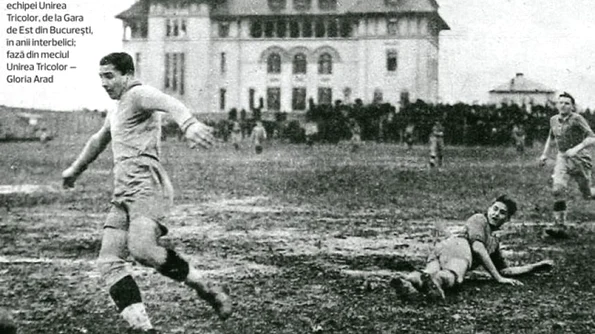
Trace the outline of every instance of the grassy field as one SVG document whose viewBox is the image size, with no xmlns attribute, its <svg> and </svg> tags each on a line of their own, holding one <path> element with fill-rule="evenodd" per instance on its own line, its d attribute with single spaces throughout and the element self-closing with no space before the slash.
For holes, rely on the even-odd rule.
<svg viewBox="0 0 595 334">
<path fill-rule="evenodd" d="M 171 232 L 162 242 L 183 252 L 207 276 L 231 286 L 236 312 L 227 322 L 219 322 L 209 307 L 183 286 L 155 274 L 153 270 L 132 264 L 154 324 L 166 333 L 595 333 L 595 309 L 593 256 L 595 249 L 595 203 L 583 201 L 574 188 L 571 193 L 570 219 L 576 224 L 577 238 L 566 241 L 552 241 L 542 237 L 543 228 L 549 221 L 551 202 L 548 182 L 552 166 L 542 169 L 536 163 L 539 147 L 519 158 L 511 148 L 446 148 L 445 166 L 439 170 L 427 169 L 427 148 L 419 146 L 408 152 L 400 145 L 366 143 L 359 151 L 351 154 L 349 145 L 307 147 L 277 143 L 266 147 L 263 155 L 256 155 L 249 149 L 237 153 L 226 143 L 208 151 L 189 150 L 182 142 L 164 142 L 164 163 L 176 188 L 176 207 L 167 223 Z M 102 224 L 108 209 L 111 190 L 111 152 L 106 152 L 84 173 L 74 191 L 13 196 L 1 195 L 0 228 L 0 307 L 8 308 L 20 326 L 20 333 L 121 333 L 126 328 L 101 285 L 95 266 Z M 484 210 L 491 200 L 504 192 L 520 202 L 520 213 L 502 230 L 502 241 L 511 264 L 550 258 L 557 263 L 553 271 L 523 278 L 524 287 L 501 286 L 481 275 L 473 275 L 465 285 L 447 295 L 446 302 L 399 301 L 387 283 L 396 271 L 422 266 L 429 249 L 441 235 L 435 231 L 454 229 L 472 213 Z M 72 137 L 53 141 L 47 147 L 37 143 L 2 143 L 0 168 L 3 185 L 30 184 L 60 186 L 60 173 L 81 149 L 85 138 Z"/>
</svg>

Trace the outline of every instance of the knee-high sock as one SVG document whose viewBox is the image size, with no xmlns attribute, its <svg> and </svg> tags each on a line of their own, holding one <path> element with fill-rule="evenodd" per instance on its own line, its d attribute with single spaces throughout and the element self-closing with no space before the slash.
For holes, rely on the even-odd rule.
<svg viewBox="0 0 595 334">
<path fill-rule="evenodd" d="M 562 200 L 559 200 L 554 203 L 553 207 L 553 211 L 554 219 L 556 224 L 560 224 L 562 225 L 566 223 L 567 208 L 566 201 Z"/>
<path fill-rule="evenodd" d="M 142 301 L 140 291 L 136 283 L 130 274 L 123 259 L 115 257 L 103 257 L 98 260 L 99 264 L 99 268 L 104 284 L 108 287 L 110 296 L 114 302 L 118 310 L 126 322 L 133 328 L 146 330 L 153 328 Z"/>
<path fill-rule="evenodd" d="M 170 249 L 167 249 L 167 255 L 165 263 L 156 269 L 162 274 L 177 281 L 183 282 L 187 278 L 189 271 L 189 265 L 187 261 L 182 258 L 174 251 Z"/>
<path fill-rule="evenodd" d="M 111 297 L 123 318 L 132 328 L 145 330 L 153 328 L 144 306 L 138 286 L 131 276 L 126 276 L 110 287 L 109 292 Z"/>
</svg>

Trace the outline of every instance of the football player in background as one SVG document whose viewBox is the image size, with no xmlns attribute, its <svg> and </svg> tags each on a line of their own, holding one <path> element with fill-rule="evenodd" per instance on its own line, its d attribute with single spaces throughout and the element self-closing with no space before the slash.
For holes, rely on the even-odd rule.
<svg viewBox="0 0 595 334">
<path fill-rule="evenodd" d="M 550 130 L 540 160 L 541 165 L 545 166 L 552 147 L 555 143 L 558 149 L 552 178 L 553 182 L 552 193 L 554 198 L 553 211 L 555 225 L 545 230 L 548 235 L 555 238 L 569 238 L 566 224 L 567 216 L 567 190 L 568 182 L 571 178 L 575 180 L 584 199 L 594 199 L 595 193 L 591 187 L 591 179 L 592 161 L 590 149 L 595 143 L 595 135 L 588 123 L 581 115 L 575 112 L 575 99 L 569 94 L 565 92 L 559 95 L 557 104 L 558 114 L 551 117 L 550 122 Z"/>
</svg>

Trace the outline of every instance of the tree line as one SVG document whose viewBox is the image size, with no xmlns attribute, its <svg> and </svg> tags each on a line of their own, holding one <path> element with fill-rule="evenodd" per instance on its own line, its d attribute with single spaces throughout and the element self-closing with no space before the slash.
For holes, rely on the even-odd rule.
<svg viewBox="0 0 595 334">
<path fill-rule="evenodd" d="M 352 104 L 344 104 L 339 101 L 332 105 L 314 105 L 312 102 L 300 121 L 296 119 L 288 120 L 288 113 L 276 113 L 273 120 L 262 120 L 269 137 L 296 143 L 306 142 L 306 124 L 315 124 L 318 131 L 312 138 L 313 142 L 334 143 L 351 138 L 354 121 L 359 126 L 362 140 L 369 141 L 398 143 L 403 141 L 405 128 L 409 125 L 414 127 L 414 141 L 419 144 L 426 143 L 434 123 L 439 120 L 445 128 L 444 142 L 450 145 L 510 145 L 512 141 L 512 126 L 521 126 L 525 131 L 527 144 L 531 145 L 534 141 L 544 141 L 548 134 L 550 117 L 556 114 L 557 110 L 552 106 L 533 106 L 529 107 L 512 105 L 442 104 L 428 104 L 420 100 L 413 103 L 404 103 L 398 107 L 387 103 L 364 104 L 358 99 Z M 259 108 L 250 112 L 233 110 L 228 113 L 228 118 L 217 122 L 206 122 L 217 130 L 215 135 L 227 141 L 234 121 L 239 122 L 245 137 L 249 136 L 256 121 L 262 118 Z M 595 125 L 595 114 L 587 109 L 583 115 L 591 125 Z"/>
</svg>

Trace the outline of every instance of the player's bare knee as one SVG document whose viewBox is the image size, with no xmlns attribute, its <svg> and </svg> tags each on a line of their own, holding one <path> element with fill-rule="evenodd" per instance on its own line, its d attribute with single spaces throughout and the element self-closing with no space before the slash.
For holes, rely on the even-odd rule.
<svg viewBox="0 0 595 334">
<path fill-rule="evenodd" d="M 137 217 L 131 222 L 128 237 L 128 249 L 132 257 L 141 264 L 154 267 L 159 264 L 156 253 L 160 248 L 157 243 L 158 234 L 158 224 L 154 221 L 145 217 Z"/>
<path fill-rule="evenodd" d="M 120 258 L 100 257 L 97 262 L 97 268 L 100 274 L 101 280 L 108 286 L 110 286 L 124 277 L 129 275 L 128 271 L 126 267 L 126 262 Z"/>
<path fill-rule="evenodd" d="M 143 238 L 137 238 L 131 237 L 128 244 L 129 248 L 130 254 L 134 259 L 137 262 L 144 265 L 154 267 L 158 265 L 157 261 L 155 258 L 155 249 L 158 245 L 154 245 L 147 241 Z"/>
</svg>

